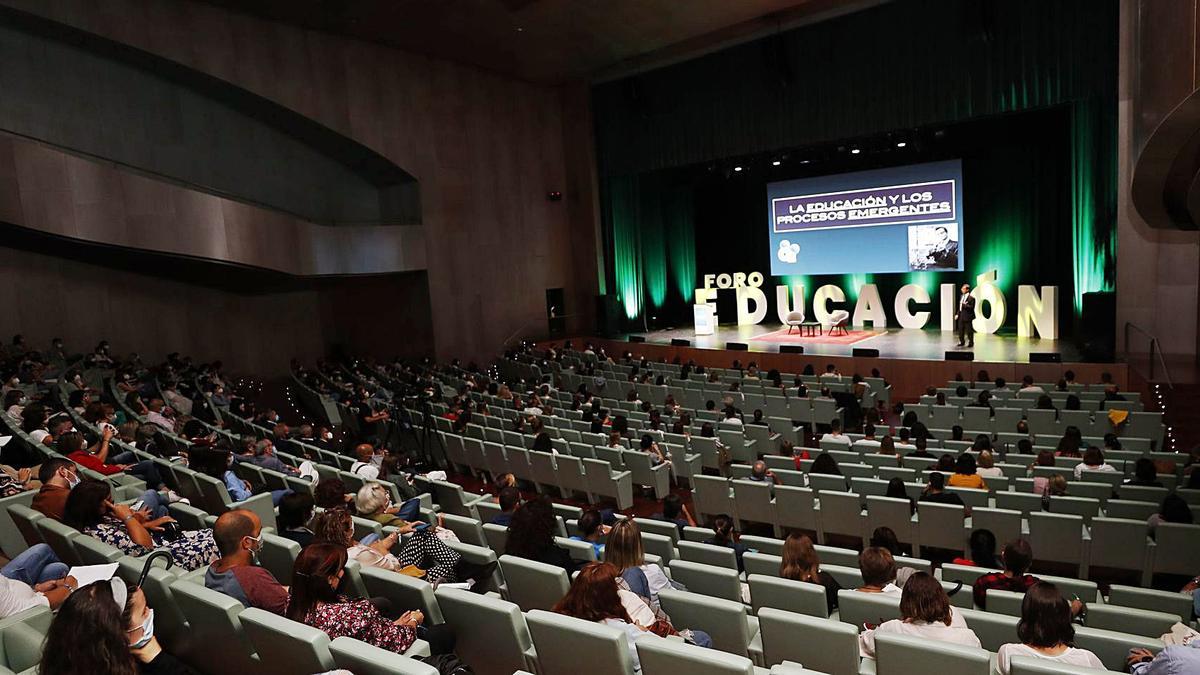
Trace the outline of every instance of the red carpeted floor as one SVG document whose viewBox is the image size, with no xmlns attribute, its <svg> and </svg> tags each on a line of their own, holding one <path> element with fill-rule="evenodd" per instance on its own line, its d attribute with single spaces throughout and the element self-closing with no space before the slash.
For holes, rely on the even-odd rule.
<svg viewBox="0 0 1200 675">
<path fill-rule="evenodd" d="M 792 344 L 830 344 L 847 345 L 854 344 L 863 340 L 883 334 L 886 331 L 864 330 L 852 330 L 845 334 L 839 334 L 835 336 L 831 336 L 827 333 L 823 335 L 807 336 L 801 334 L 798 329 L 789 334 L 787 327 L 777 331 L 753 337 L 749 340 L 777 343 Z"/>
</svg>

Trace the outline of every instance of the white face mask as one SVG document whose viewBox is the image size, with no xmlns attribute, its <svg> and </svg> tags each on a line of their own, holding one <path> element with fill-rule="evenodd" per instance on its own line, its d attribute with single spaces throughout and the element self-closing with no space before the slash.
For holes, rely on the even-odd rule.
<svg viewBox="0 0 1200 675">
<path fill-rule="evenodd" d="M 154 636 L 154 609 L 149 609 L 145 620 L 140 627 L 142 631 L 142 636 L 135 642 L 130 645 L 132 649 L 139 649 L 145 646 Z M 137 628 L 126 631 L 131 632 L 137 630 Z"/>
<path fill-rule="evenodd" d="M 327 431 L 324 435 L 324 439 L 327 440 L 332 440 L 333 436 L 333 434 L 332 433 Z"/>
<path fill-rule="evenodd" d="M 374 454 L 371 459 L 371 463 L 376 466 L 381 466 L 384 456 L 383 454 Z"/>
</svg>

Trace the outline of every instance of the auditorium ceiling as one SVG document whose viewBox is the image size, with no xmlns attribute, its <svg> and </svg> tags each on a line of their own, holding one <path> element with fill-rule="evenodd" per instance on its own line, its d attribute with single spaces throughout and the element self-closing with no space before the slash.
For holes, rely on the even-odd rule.
<svg viewBox="0 0 1200 675">
<path fill-rule="evenodd" d="M 275 20 L 370 41 L 410 51 L 475 65 L 532 82 L 548 84 L 621 74 L 640 68 L 689 57 L 709 50 L 877 4 L 884 0 L 205 0 L 213 4 Z"/>
</svg>

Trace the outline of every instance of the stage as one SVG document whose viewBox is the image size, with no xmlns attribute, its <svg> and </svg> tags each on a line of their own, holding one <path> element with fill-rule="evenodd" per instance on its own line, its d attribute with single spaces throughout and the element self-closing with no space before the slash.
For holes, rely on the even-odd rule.
<svg viewBox="0 0 1200 675">
<path fill-rule="evenodd" d="M 954 332 L 928 329 L 851 329 L 849 336 L 832 338 L 828 336 L 802 337 L 797 331 L 787 335 L 787 328 L 779 325 L 762 324 L 745 326 L 720 325 L 714 335 L 697 336 L 691 326 L 624 335 L 644 338 L 646 343 L 671 345 L 672 339 L 690 340 L 691 346 L 703 349 L 725 349 L 727 343 L 746 343 L 750 352 L 779 353 L 781 345 L 801 345 L 805 354 L 821 356 L 852 356 L 855 348 L 878 349 L 880 358 L 943 361 L 948 351 L 973 351 L 975 361 L 994 363 L 1028 363 L 1030 353 L 1059 353 L 1063 362 L 1082 362 L 1078 347 L 1073 341 L 1064 339 L 1056 340 L 1017 337 L 1015 333 L 977 334 L 974 349 L 958 348 Z"/>
</svg>

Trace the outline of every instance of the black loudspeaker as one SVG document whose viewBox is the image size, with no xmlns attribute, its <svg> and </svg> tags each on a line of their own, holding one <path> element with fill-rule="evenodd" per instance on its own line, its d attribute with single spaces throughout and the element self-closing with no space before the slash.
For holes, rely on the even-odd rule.
<svg viewBox="0 0 1200 675">
<path fill-rule="evenodd" d="M 1115 292 L 1093 292 L 1082 294 L 1082 320 L 1079 333 L 1077 336 L 1084 359 L 1091 362 L 1110 362 L 1114 360 L 1115 354 L 1116 321 L 1115 300 Z"/>
<path fill-rule="evenodd" d="M 725 347 L 727 350 L 740 351 L 748 351 L 748 344 L 745 343 L 727 342 Z"/>
<path fill-rule="evenodd" d="M 854 348 L 852 354 L 855 357 L 866 357 L 879 358 L 879 349 L 859 348 Z"/>
<path fill-rule="evenodd" d="M 804 349 L 802 345 L 781 345 L 779 349 L 780 353 L 799 354 L 804 354 Z"/>
<path fill-rule="evenodd" d="M 690 341 L 685 339 L 674 338 L 670 341 L 672 346 L 681 347 L 688 347 L 692 344 Z"/>
<path fill-rule="evenodd" d="M 1062 363 L 1061 353 L 1041 353 L 1031 352 L 1029 355 L 1029 363 Z"/>
<path fill-rule="evenodd" d="M 969 351 L 947 351 L 945 354 L 945 360 L 950 361 L 971 361 L 975 358 L 973 352 Z"/>
<path fill-rule="evenodd" d="M 595 295 L 596 327 L 597 333 L 602 336 L 610 336 L 619 332 L 620 308 L 617 296 L 613 295 Z"/>
<path fill-rule="evenodd" d="M 628 338 L 628 342 L 633 343 L 642 343 L 646 342 L 646 338 L 644 336 L 634 335 L 630 335 Z"/>
</svg>

